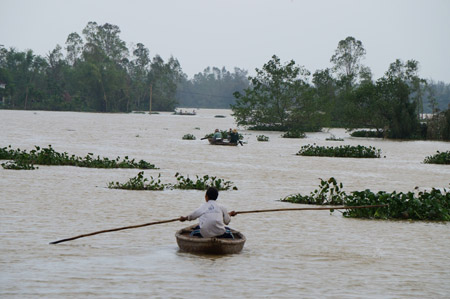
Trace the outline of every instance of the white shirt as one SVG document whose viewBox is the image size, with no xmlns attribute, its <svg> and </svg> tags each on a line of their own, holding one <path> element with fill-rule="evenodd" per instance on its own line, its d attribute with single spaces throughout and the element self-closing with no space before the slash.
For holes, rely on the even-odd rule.
<svg viewBox="0 0 450 299">
<path fill-rule="evenodd" d="M 220 205 L 214 200 L 210 200 L 203 204 L 196 210 L 189 215 L 188 216 L 188 220 L 193 220 L 199 218 L 200 233 L 204 237 L 212 237 L 219 236 L 225 233 L 225 225 L 229 224 L 231 220 L 226 208 Z"/>
</svg>

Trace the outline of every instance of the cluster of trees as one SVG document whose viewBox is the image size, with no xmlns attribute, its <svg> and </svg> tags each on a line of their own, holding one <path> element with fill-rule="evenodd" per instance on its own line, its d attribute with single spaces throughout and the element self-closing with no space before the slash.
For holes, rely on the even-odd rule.
<svg viewBox="0 0 450 299">
<path fill-rule="evenodd" d="M 390 65 L 384 76 L 374 82 L 370 69 L 361 63 L 366 53 L 362 43 L 351 36 L 339 42 L 338 46 L 330 60 L 333 65 L 331 69 L 319 70 L 312 74 L 293 60 L 283 64 L 276 55 L 260 69 L 256 69 L 256 77 L 250 77 L 251 86 L 242 92 L 235 92 L 236 102 L 231 108 L 238 124 L 252 127 L 256 129 L 293 131 L 307 131 L 318 130 L 323 127 L 370 128 L 383 132 L 386 137 L 403 139 L 427 137 L 427 132 L 435 128 L 427 128 L 427 124 L 421 121 L 425 99 L 434 93 L 426 81 L 418 76 L 418 62 L 414 60 L 403 61 L 397 60 Z M 449 120 L 444 117 L 440 123 L 443 127 L 450 126 Z M 433 109 L 437 108 L 436 100 L 432 100 Z"/>
<path fill-rule="evenodd" d="M 201 73 L 196 74 L 193 78 L 189 80 L 184 76 L 177 90 L 177 98 L 181 107 L 185 107 L 224 108 L 229 109 L 231 104 L 235 104 L 235 100 L 233 93 L 237 91 L 241 92 L 245 89 L 249 87 L 248 72 L 238 68 L 234 68 L 233 74 L 224 67 L 220 69 L 216 67 L 208 67 Z"/>
<path fill-rule="evenodd" d="M 232 73 L 225 68 L 209 67 L 189 80 L 177 59 L 171 56 L 166 62 L 158 54 L 151 58 L 149 50 L 141 42 L 128 48 L 120 36 L 119 26 L 108 24 L 100 25 L 90 21 L 80 34 L 75 32 L 68 35 L 64 49 L 58 45 L 44 57 L 34 54 L 32 50 L 22 51 L 0 47 L 0 108 L 113 112 L 127 112 L 135 110 L 148 110 L 152 101 L 152 110 L 173 111 L 177 106 L 197 108 L 231 108 L 238 124 L 260 129 L 289 131 L 314 131 L 324 127 L 373 128 L 391 138 L 431 138 L 448 140 L 450 136 L 450 112 L 436 113 L 448 108 L 450 93 L 450 85 L 440 82 L 427 81 L 419 77 L 417 60 L 394 61 L 382 77 L 374 81 L 370 69 L 361 63 L 366 53 L 361 41 L 349 36 L 340 42 L 330 60 L 333 67 L 312 73 L 292 60 L 283 64 L 275 54 L 261 69 L 256 69 L 255 77 L 248 77 L 247 71 L 236 67 Z M 433 119 L 425 123 L 421 117 L 425 111 L 435 113 Z"/>
<path fill-rule="evenodd" d="M 75 32 L 69 35 L 65 44 L 66 55 L 64 55 L 62 47 L 58 45 L 44 57 L 34 54 L 32 50 L 22 52 L 12 49 L 0 48 L 0 83 L 4 84 L 6 88 L 0 89 L 0 96 L 4 108 L 18 109 L 36 109 L 111 112 L 139 110 L 148 110 L 150 103 L 150 86 L 152 86 L 152 109 L 170 111 L 174 109 L 177 103 L 176 96 L 177 87 L 184 75 L 179 62 L 172 57 L 165 61 L 158 55 L 151 58 L 148 50 L 143 44 L 139 43 L 129 50 L 123 40 L 119 37 L 120 31 L 118 26 L 110 24 L 99 25 L 95 22 L 89 22 L 83 30 L 81 35 Z"/>
</svg>

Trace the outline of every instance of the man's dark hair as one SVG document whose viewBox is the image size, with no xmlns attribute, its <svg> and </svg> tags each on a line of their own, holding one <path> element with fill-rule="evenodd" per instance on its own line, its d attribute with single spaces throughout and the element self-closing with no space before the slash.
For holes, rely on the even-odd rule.
<svg viewBox="0 0 450 299">
<path fill-rule="evenodd" d="M 209 200 L 216 200 L 218 196 L 218 190 L 214 187 L 209 187 L 206 192 L 206 194 Z"/>
</svg>

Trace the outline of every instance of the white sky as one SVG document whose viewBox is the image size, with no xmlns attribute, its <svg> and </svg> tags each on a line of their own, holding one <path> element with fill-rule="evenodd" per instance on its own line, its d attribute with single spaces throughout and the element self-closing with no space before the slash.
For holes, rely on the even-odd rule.
<svg viewBox="0 0 450 299">
<path fill-rule="evenodd" d="M 45 55 L 58 44 L 64 47 L 67 36 L 72 32 L 80 33 L 89 21 L 95 21 L 100 25 L 107 23 L 118 25 L 121 30 L 121 39 L 129 44 L 142 42 L 150 51 L 151 57 L 158 54 L 166 60 L 172 55 L 180 61 L 183 71 L 191 77 L 208 66 L 226 67 L 230 72 L 236 67 L 248 70 L 251 75 L 275 54 L 284 62 L 292 59 L 312 72 L 332 66 L 329 61 L 340 40 L 350 36 L 362 41 L 367 53 L 363 63 L 371 68 L 375 79 L 382 76 L 391 62 L 398 58 L 403 60 L 414 59 L 420 62 L 420 74 L 423 78 L 450 82 L 450 0 L 246 0 L 130 0 L 124 1 L 108 0 L 0 0 L 0 45 L 20 50 L 31 49 L 37 54 Z"/>
</svg>

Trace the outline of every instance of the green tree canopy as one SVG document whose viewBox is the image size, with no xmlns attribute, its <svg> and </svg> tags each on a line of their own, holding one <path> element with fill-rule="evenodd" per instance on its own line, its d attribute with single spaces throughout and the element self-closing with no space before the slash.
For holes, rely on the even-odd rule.
<svg viewBox="0 0 450 299">
<path fill-rule="evenodd" d="M 301 129 L 316 126 L 312 121 L 319 112 L 312 96 L 311 88 L 308 82 L 309 71 L 302 67 L 296 65 L 295 61 L 291 60 L 283 65 L 275 54 L 270 61 L 265 64 L 262 69 L 256 69 L 256 77 L 250 77 L 251 87 L 244 90 L 243 95 L 239 92 L 235 92 L 236 104 L 231 106 L 236 120 L 239 125 L 247 125 L 258 128 L 276 129 L 280 130 Z"/>
</svg>

